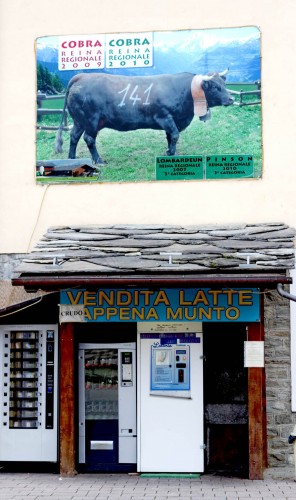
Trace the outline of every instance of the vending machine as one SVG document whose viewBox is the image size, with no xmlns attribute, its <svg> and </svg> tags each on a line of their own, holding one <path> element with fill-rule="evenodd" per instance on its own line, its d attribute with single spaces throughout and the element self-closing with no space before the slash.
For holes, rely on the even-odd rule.
<svg viewBox="0 0 296 500">
<path fill-rule="evenodd" d="M 79 344 L 78 366 L 79 370 L 79 467 L 85 471 L 136 471 L 137 454 L 136 456 L 137 436 L 136 413 L 136 344 L 131 342 L 116 344 Z"/>
<path fill-rule="evenodd" d="M 20 461 L 56 462 L 58 458 L 57 453 L 57 400 L 58 347 L 57 334 L 57 325 L 19 325 L 7 326 L 0 326 L 0 358 L 1 362 L 0 381 L 0 461 Z"/>
<path fill-rule="evenodd" d="M 138 416 L 138 455 L 137 468 L 138 472 L 175 473 L 191 473 L 204 471 L 204 431 L 203 422 L 204 418 L 203 401 L 203 344 L 202 323 L 183 323 L 178 324 L 160 323 L 144 323 L 138 323 Z"/>
</svg>

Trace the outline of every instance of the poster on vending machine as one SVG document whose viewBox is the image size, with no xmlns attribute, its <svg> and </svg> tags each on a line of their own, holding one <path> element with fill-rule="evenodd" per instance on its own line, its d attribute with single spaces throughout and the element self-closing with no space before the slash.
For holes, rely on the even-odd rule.
<svg viewBox="0 0 296 500">
<path fill-rule="evenodd" d="M 37 99 L 36 180 L 38 184 L 73 182 L 101 182 L 190 181 L 259 178 L 262 172 L 260 32 L 256 26 L 235 28 L 76 35 L 39 37 L 36 42 Z"/>
</svg>

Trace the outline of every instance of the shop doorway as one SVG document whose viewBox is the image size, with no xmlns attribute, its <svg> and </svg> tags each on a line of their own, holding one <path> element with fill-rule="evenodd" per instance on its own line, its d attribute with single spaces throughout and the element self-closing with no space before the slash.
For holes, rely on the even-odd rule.
<svg viewBox="0 0 296 500">
<path fill-rule="evenodd" d="M 205 358 L 204 369 L 205 434 L 206 452 L 206 470 L 210 472 L 229 473 L 248 478 L 249 451 L 248 442 L 248 370 L 244 366 L 244 342 L 246 338 L 246 324 L 229 324 L 223 323 L 219 325 L 204 323 L 204 354 Z"/>
<path fill-rule="evenodd" d="M 79 396 L 78 424 L 79 428 L 79 469 L 85 471 L 136 471 L 136 439 L 137 434 L 136 425 L 136 343 L 131 343 L 109 344 L 80 343 L 78 348 Z"/>
</svg>

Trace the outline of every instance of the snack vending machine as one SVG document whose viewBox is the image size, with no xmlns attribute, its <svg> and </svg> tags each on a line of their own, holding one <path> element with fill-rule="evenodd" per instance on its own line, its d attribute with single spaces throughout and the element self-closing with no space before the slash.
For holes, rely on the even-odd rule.
<svg viewBox="0 0 296 500">
<path fill-rule="evenodd" d="M 0 358 L 1 362 L 0 381 L 0 409 L 0 461 L 20 461 L 57 462 L 57 386 L 58 354 L 57 325 L 18 325 L 8 326 L 0 326 Z"/>
</svg>

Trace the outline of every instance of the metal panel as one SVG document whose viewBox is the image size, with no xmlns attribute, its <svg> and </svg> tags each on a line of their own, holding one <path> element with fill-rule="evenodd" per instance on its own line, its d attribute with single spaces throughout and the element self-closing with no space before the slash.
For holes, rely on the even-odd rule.
<svg viewBox="0 0 296 500">
<path fill-rule="evenodd" d="M 112 441 L 90 441 L 90 449 L 93 450 L 113 450 L 114 448 L 114 442 Z"/>
<path fill-rule="evenodd" d="M 136 463 L 137 459 L 136 447 L 137 441 L 137 429 L 136 406 L 136 344 L 132 343 L 130 348 L 123 348 L 119 349 L 119 367 L 120 365 L 119 374 L 119 463 Z M 121 355 L 127 351 L 132 353 L 132 374 L 130 383 L 122 381 L 123 373 L 121 367 Z"/>
<path fill-rule="evenodd" d="M 123 437 L 125 436 L 119 436 L 119 463 L 137 463 L 137 436 L 133 436 L 129 437 L 130 436 Z"/>
<path fill-rule="evenodd" d="M 97 349 L 121 349 L 125 350 L 126 349 L 135 348 L 135 344 L 134 342 L 130 342 L 128 343 L 117 343 L 119 344 L 113 343 L 108 343 L 104 344 L 100 343 L 80 343 L 79 345 L 79 349 L 83 350 L 88 349 L 92 349 L 90 350 Z"/>
</svg>

